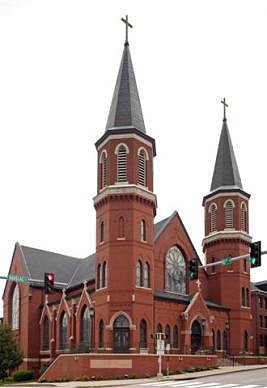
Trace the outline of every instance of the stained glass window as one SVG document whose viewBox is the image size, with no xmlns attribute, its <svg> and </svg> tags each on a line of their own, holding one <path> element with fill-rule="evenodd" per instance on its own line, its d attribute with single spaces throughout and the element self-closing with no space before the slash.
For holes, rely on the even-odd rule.
<svg viewBox="0 0 267 388">
<path fill-rule="evenodd" d="M 15 330 L 19 329 L 19 315 L 20 311 L 19 296 L 19 287 L 17 283 L 13 291 L 12 300 L 12 329 Z"/>
<path fill-rule="evenodd" d="M 166 256 L 165 271 L 165 290 L 185 294 L 186 292 L 186 265 L 184 257 L 180 249 L 176 246 L 172 246 L 168 251 Z"/>
</svg>

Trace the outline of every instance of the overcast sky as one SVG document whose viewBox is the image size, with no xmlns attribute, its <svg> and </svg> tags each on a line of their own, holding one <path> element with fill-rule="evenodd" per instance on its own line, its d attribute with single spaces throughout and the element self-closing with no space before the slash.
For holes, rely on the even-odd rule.
<svg viewBox="0 0 267 388">
<path fill-rule="evenodd" d="M 226 97 L 229 107 L 227 114 L 230 131 L 244 190 L 251 194 L 250 205 L 250 232 L 254 240 L 262 240 L 263 249 L 267 249 L 266 167 L 267 97 L 267 1 L 167 0 L 162 1 L 114 0 L 83 1 L 75 0 L 0 0 L 0 204 L 0 276 L 8 273 L 15 242 L 76 257 L 84 257 L 95 250 L 95 214 L 92 198 L 96 193 L 96 152 L 94 144 L 104 131 L 124 44 L 124 25 L 119 19 L 127 13 L 134 27 L 129 33 L 130 48 L 147 131 L 156 141 L 157 155 L 154 161 L 154 190 L 158 197 L 157 221 L 177 210 L 201 258 L 203 257 L 201 246 L 204 230 L 202 199 L 209 192 L 223 117 L 222 97 Z M 263 256 L 264 266 L 252 271 L 252 281 L 267 279 L 267 256 Z M 5 282 L 0 280 L 1 295 Z"/>
</svg>

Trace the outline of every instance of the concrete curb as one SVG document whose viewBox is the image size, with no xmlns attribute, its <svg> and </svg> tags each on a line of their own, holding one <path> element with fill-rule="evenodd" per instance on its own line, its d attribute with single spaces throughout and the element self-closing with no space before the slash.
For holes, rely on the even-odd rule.
<svg viewBox="0 0 267 388">
<path fill-rule="evenodd" d="M 71 388 L 91 388 L 100 387 L 104 388 L 113 387 L 120 387 L 145 383 L 153 383 L 159 381 L 169 381 L 177 380 L 175 381 L 184 380 L 190 380 L 212 376 L 220 375 L 224 374 L 242 372 L 250 370 L 267 369 L 267 365 L 249 365 L 247 366 L 223 367 L 216 369 L 205 371 L 196 372 L 188 373 L 183 373 L 178 375 L 174 375 L 164 376 L 160 378 L 152 377 L 154 378 L 134 379 L 125 380 L 93 381 L 87 381 L 85 382 L 77 381 L 57 383 L 46 383 L 10 384 L 1 387 L 48 387 Z"/>
</svg>

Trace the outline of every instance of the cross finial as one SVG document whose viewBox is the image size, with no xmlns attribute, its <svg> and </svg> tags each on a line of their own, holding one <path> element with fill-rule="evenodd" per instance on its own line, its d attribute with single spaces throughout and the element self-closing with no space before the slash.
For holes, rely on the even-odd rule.
<svg viewBox="0 0 267 388">
<path fill-rule="evenodd" d="M 122 21 L 125 23 L 126 27 L 126 32 L 125 45 L 126 45 L 130 44 L 128 42 L 128 27 L 133 28 L 133 27 L 128 21 L 128 16 L 127 14 L 125 19 L 123 18 L 121 18 L 121 22 Z"/>
<path fill-rule="evenodd" d="M 228 103 L 227 105 L 225 97 L 221 102 L 224 106 L 224 121 L 226 121 L 226 107 L 228 107 Z"/>
</svg>

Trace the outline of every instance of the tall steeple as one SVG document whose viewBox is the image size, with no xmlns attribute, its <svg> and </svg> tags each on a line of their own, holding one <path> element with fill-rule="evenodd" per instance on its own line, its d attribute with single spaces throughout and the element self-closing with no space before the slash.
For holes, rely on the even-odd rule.
<svg viewBox="0 0 267 388">
<path fill-rule="evenodd" d="M 228 127 L 227 122 L 225 111 L 225 107 L 228 106 L 225 102 L 225 98 L 222 102 L 224 105 L 224 115 L 222 128 L 219 142 L 216 160 L 213 175 L 211 186 L 210 190 L 213 191 L 220 188 L 221 189 L 225 188 L 242 189 L 242 184 L 237 164 L 233 147 Z"/>
<path fill-rule="evenodd" d="M 126 24 L 126 38 L 121 62 L 117 79 L 106 126 L 106 130 L 134 128 L 144 133 L 146 133 L 142 110 L 137 87 L 133 66 L 130 53 L 128 38 L 128 26 L 132 27 L 128 22 L 127 16 L 126 20 L 122 19 Z"/>
</svg>

